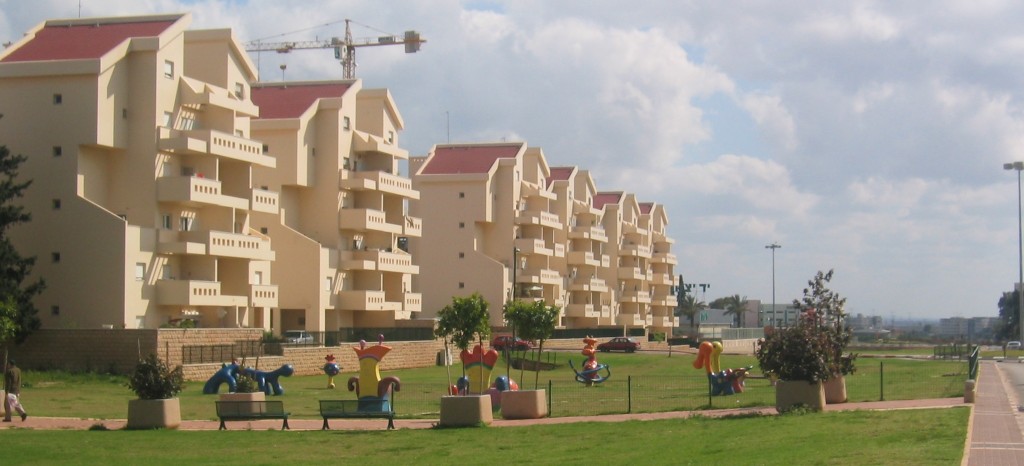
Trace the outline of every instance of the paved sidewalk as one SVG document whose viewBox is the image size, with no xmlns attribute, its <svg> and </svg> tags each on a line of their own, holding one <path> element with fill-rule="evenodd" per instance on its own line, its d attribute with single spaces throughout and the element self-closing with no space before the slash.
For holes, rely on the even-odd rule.
<svg viewBox="0 0 1024 466">
<path fill-rule="evenodd" d="M 1024 436 L 1021 425 L 1024 420 L 1024 415 L 1018 409 L 1019 404 L 1015 392 L 1004 374 L 999 364 L 993 361 L 982 361 L 978 376 L 977 393 L 969 425 L 969 431 L 962 464 L 966 466 L 1000 465 L 1024 465 Z"/>
</svg>

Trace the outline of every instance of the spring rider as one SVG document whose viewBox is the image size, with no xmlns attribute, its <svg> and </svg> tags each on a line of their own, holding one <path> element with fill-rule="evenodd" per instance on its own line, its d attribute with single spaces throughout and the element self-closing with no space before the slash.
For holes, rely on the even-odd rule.
<svg viewBox="0 0 1024 466">
<path fill-rule="evenodd" d="M 751 367 L 722 370 L 720 366 L 720 355 L 723 350 L 722 343 L 706 341 L 699 345 L 697 358 L 692 365 L 696 369 L 705 368 L 710 384 L 711 395 L 715 396 L 722 395 L 730 395 L 743 392 L 745 379 Z"/>
<path fill-rule="evenodd" d="M 570 358 L 569 364 L 575 374 L 576 381 L 584 384 L 589 387 L 593 385 L 602 383 L 610 377 L 610 369 L 607 364 L 601 364 L 596 361 L 596 346 L 597 340 L 590 336 L 588 336 L 583 339 L 585 345 L 581 353 L 588 358 L 583 364 L 582 371 L 577 371 Z M 604 371 L 603 375 L 599 372 Z"/>
<path fill-rule="evenodd" d="M 334 377 L 340 374 L 341 368 L 335 361 L 336 358 L 332 354 L 328 354 L 325 358 L 326 362 L 322 369 L 328 378 L 328 383 L 327 388 L 331 389 L 335 389 Z"/>
</svg>

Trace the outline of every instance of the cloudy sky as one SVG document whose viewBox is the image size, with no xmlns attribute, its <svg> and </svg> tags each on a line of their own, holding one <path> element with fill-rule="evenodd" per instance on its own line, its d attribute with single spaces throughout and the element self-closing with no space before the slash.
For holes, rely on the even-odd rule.
<svg viewBox="0 0 1024 466">
<path fill-rule="evenodd" d="M 418 54 L 406 55 L 400 46 L 359 49 L 357 74 L 368 87 L 390 88 L 407 125 L 400 143 L 414 155 L 424 155 L 434 143 L 521 140 L 543 149 L 551 166 L 576 165 L 591 169 L 600 190 L 624 190 L 667 206 L 680 271 L 688 282 L 709 284 L 704 300 L 735 294 L 772 301 L 772 254 L 765 246 L 776 241 L 775 292 L 778 303 L 793 301 L 817 270 L 835 269 L 833 288 L 848 299 L 848 311 L 897 319 L 996 315 L 998 297 L 1018 279 L 1017 173 L 1002 170 L 1002 163 L 1024 159 L 1024 2 L 991 0 L 909 2 L 729 1 L 556 1 L 546 0 L 488 1 L 344 1 L 0 0 L 0 42 L 12 41 L 45 18 L 191 12 L 194 28 L 232 28 L 239 40 L 298 41 L 343 36 L 345 18 L 353 19 L 355 38 L 395 34 L 414 28 L 428 41 Z M 340 79 L 343 73 L 330 50 L 304 50 L 287 55 L 253 54 L 264 80 L 285 80 Z"/>
</svg>

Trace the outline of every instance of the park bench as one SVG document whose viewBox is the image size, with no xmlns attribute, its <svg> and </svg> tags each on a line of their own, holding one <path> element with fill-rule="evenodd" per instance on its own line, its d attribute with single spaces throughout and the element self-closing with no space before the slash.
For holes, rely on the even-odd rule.
<svg viewBox="0 0 1024 466">
<path fill-rule="evenodd" d="M 220 422 L 219 430 L 226 430 L 225 421 L 257 420 L 270 419 L 282 419 L 283 423 L 282 430 L 290 429 L 288 422 L 288 417 L 290 413 L 284 411 L 283 405 L 283 401 L 216 401 L 216 409 Z"/>
<path fill-rule="evenodd" d="M 393 400 L 394 390 L 388 389 L 385 398 L 369 397 L 353 400 L 320 400 L 320 414 L 324 420 L 322 430 L 330 430 L 328 419 L 347 418 L 351 419 L 388 418 L 387 430 L 394 429 L 394 418 L 395 414 Z"/>
</svg>

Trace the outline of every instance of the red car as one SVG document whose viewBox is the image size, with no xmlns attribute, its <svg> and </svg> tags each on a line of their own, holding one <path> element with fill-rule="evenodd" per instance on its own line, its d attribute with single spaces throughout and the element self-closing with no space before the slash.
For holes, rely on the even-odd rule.
<svg viewBox="0 0 1024 466">
<path fill-rule="evenodd" d="M 532 349 L 532 344 L 528 341 L 516 337 L 513 342 L 513 337 L 509 335 L 500 335 L 493 338 L 491 345 L 492 348 L 498 351 L 504 351 L 507 346 L 511 346 L 510 350 L 523 351 Z"/>
<path fill-rule="evenodd" d="M 640 349 L 640 344 L 631 338 L 623 337 L 615 337 L 608 341 L 597 345 L 597 349 L 602 352 L 617 351 L 622 351 L 631 353 Z"/>
</svg>

